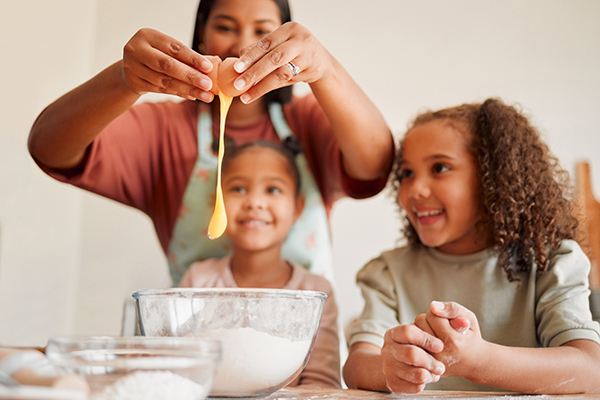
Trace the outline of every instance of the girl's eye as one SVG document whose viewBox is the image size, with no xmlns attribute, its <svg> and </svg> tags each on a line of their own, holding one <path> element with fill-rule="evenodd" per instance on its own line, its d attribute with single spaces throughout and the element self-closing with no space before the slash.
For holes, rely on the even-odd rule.
<svg viewBox="0 0 600 400">
<path fill-rule="evenodd" d="M 256 34 L 259 36 L 265 36 L 271 33 L 271 31 L 267 30 L 260 29 L 256 31 Z"/>
<path fill-rule="evenodd" d="M 397 174 L 399 180 L 401 181 L 406 178 L 412 177 L 413 173 L 413 171 L 409 169 L 403 168 L 399 170 Z"/>
<path fill-rule="evenodd" d="M 267 193 L 272 194 L 277 194 L 281 193 L 281 190 L 279 188 L 275 187 L 270 187 L 267 189 Z"/>
<path fill-rule="evenodd" d="M 444 164 L 436 163 L 435 165 L 434 163 L 433 169 L 432 167 L 433 172 L 437 174 L 445 172 L 450 170 L 450 168 Z"/>
<path fill-rule="evenodd" d="M 229 191 L 232 192 L 244 194 L 246 193 L 246 189 L 242 187 L 238 186 L 233 186 L 235 187 L 231 187 Z"/>
</svg>

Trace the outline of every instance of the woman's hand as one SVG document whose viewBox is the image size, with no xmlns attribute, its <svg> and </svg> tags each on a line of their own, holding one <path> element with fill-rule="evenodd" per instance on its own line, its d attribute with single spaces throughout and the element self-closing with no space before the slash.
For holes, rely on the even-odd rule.
<svg viewBox="0 0 600 400">
<path fill-rule="evenodd" d="M 199 99 L 206 102 L 213 101 L 214 95 L 208 91 L 212 86 L 212 82 L 206 74 L 213 70 L 213 65 L 209 60 L 178 41 L 160 32 L 150 29 L 141 29 L 128 42 L 124 47 L 123 59 L 114 63 L 86 82 L 62 96 L 46 108 L 35 121 L 30 133 L 28 144 L 30 153 L 39 162 L 48 167 L 63 169 L 71 169 L 80 165 L 90 144 L 107 125 L 133 105 L 142 94 L 149 92 L 171 94 L 190 100 Z"/>
<path fill-rule="evenodd" d="M 381 113 L 343 67 L 322 45 L 308 29 L 295 22 L 287 22 L 248 48 L 242 50 L 239 61 L 234 65 L 234 69 L 241 74 L 233 83 L 235 88 L 243 93 L 239 99 L 247 105 L 270 91 L 302 81 L 310 84 L 311 90 L 328 119 L 342 156 L 344 173 L 355 179 L 366 181 L 384 179 L 388 176 L 392 166 L 394 151 L 393 137 Z M 295 73 L 292 66 L 299 69 Z"/>
<path fill-rule="evenodd" d="M 124 46 L 121 68 L 123 81 L 129 90 L 138 95 L 151 92 L 171 94 L 191 100 L 198 99 L 207 102 L 212 101 L 214 96 L 209 91 L 213 84 L 206 74 L 212 71 L 213 64 L 203 56 L 197 53 L 182 43 L 156 30 L 146 28 L 138 31 Z"/>
<path fill-rule="evenodd" d="M 243 103 L 250 103 L 270 91 L 302 81 L 309 83 L 316 82 L 333 69 L 333 62 L 330 54 L 307 28 L 295 22 L 288 22 L 283 25 L 250 47 L 242 50 L 240 59 L 234 68 L 242 75 L 233 83 L 238 90 L 248 87 L 252 88 L 240 97 Z M 299 68 L 299 73 L 295 76 L 289 62 L 291 62 Z"/>
<path fill-rule="evenodd" d="M 441 340 L 414 324 L 398 326 L 388 330 L 384 337 L 384 344 L 381 350 L 382 366 L 388 388 L 395 393 L 417 393 L 422 391 L 427 383 L 437 382 L 445 370 L 444 365 L 435 359 L 435 354 L 443 350 L 444 346 Z"/>
</svg>

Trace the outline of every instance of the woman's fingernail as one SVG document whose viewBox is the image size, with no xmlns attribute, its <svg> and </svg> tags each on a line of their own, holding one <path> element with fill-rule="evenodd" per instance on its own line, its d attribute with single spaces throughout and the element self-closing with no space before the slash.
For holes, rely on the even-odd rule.
<svg viewBox="0 0 600 400">
<path fill-rule="evenodd" d="M 443 302 L 435 301 L 433 301 L 432 304 L 433 308 L 440 311 L 444 310 L 445 306 Z"/>
<path fill-rule="evenodd" d="M 251 99 L 250 95 L 246 94 L 245 94 L 241 96 L 240 99 L 244 104 L 248 104 Z"/>
<path fill-rule="evenodd" d="M 207 91 L 211 89 L 212 87 L 212 82 L 211 80 L 206 78 L 202 78 L 200 81 L 200 86 L 202 89 Z"/>
<path fill-rule="evenodd" d="M 201 63 L 201 69 L 204 71 L 209 72 L 212 68 L 212 63 L 206 60 L 203 60 Z"/>
<path fill-rule="evenodd" d="M 241 79 L 237 79 L 234 83 L 234 87 L 238 90 L 242 90 L 245 86 L 246 84 L 245 80 L 240 78 Z"/>
<path fill-rule="evenodd" d="M 239 73 L 243 72 L 245 69 L 245 65 L 246 65 L 243 61 L 239 61 L 234 64 L 234 70 L 235 70 Z"/>
<path fill-rule="evenodd" d="M 208 102 L 212 101 L 213 97 L 212 93 L 208 92 L 204 92 L 200 95 L 200 99 L 206 102 Z"/>
</svg>

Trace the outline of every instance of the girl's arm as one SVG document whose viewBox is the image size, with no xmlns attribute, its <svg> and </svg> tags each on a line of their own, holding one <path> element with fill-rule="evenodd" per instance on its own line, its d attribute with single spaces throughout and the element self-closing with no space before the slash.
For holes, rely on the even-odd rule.
<svg viewBox="0 0 600 400">
<path fill-rule="evenodd" d="M 600 345 L 590 340 L 574 340 L 559 347 L 543 348 L 528 348 L 508 347 L 488 342 L 482 339 L 475 314 L 455 303 L 433 302 L 431 308 L 426 317 L 427 326 L 444 343 L 443 350 L 434 354 L 435 358 L 445 364 L 446 368 L 445 376 L 461 376 L 474 382 L 525 393 L 546 394 L 600 393 Z M 469 319 L 471 327 L 464 333 L 458 333 L 449 322 L 458 317 Z"/>
<path fill-rule="evenodd" d="M 382 367 L 381 352 L 379 348 L 372 344 L 364 342 L 360 342 L 352 345 L 349 351 L 349 355 L 343 368 L 343 374 L 344 380 L 349 388 L 388 392 L 390 391 L 386 384 L 386 380 Z"/>
<path fill-rule="evenodd" d="M 392 165 L 394 147 L 391 133 L 380 112 L 342 66 L 321 44 L 308 29 L 297 23 L 291 22 L 283 25 L 244 52 L 235 68 L 239 72 L 244 72 L 235 82 L 242 84 L 239 88 L 252 86 L 240 99 L 245 103 L 252 102 L 269 91 L 301 81 L 308 83 L 328 118 L 342 153 L 344 167 L 347 173 L 354 178 L 362 180 L 372 180 L 387 175 Z M 297 76 L 293 76 L 291 69 L 286 65 L 291 61 L 302 70 Z"/>
<path fill-rule="evenodd" d="M 28 144 L 30 152 L 35 159 L 47 166 L 60 169 L 68 169 L 78 166 L 84 157 L 86 149 L 106 125 L 134 104 L 141 94 L 152 92 L 172 94 L 188 99 L 198 98 L 204 101 L 212 101 L 213 95 L 208 91 L 212 85 L 210 79 L 200 71 L 207 73 L 212 69 L 212 64 L 202 56 L 173 38 L 152 29 L 142 29 L 135 34 L 124 47 L 123 59 L 113 64 L 85 83 L 64 95 L 46 108 L 38 117 L 31 130 Z"/>
<path fill-rule="evenodd" d="M 465 376 L 469 380 L 475 382 L 525 393 L 544 394 L 600 393 L 600 346 L 595 342 L 588 340 L 574 340 L 559 347 L 547 348 L 522 348 L 502 346 L 487 342 L 482 354 L 484 354 Z"/>
</svg>

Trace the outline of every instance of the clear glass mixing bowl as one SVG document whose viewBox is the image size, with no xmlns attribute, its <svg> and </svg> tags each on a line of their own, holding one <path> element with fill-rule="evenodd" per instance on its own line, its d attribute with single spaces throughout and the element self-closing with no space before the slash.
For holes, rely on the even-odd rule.
<svg viewBox="0 0 600 400">
<path fill-rule="evenodd" d="M 145 336 L 190 336 L 222 339 L 223 343 L 223 356 L 209 397 L 264 397 L 292 382 L 300 373 L 308 361 L 319 324 L 326 294 L 321 292 L 277 289 L 205 289 L 180 288 L 176 289 L 139 291 L 133 294 L 136 301 L 140 331 Z"/>
</svg>

